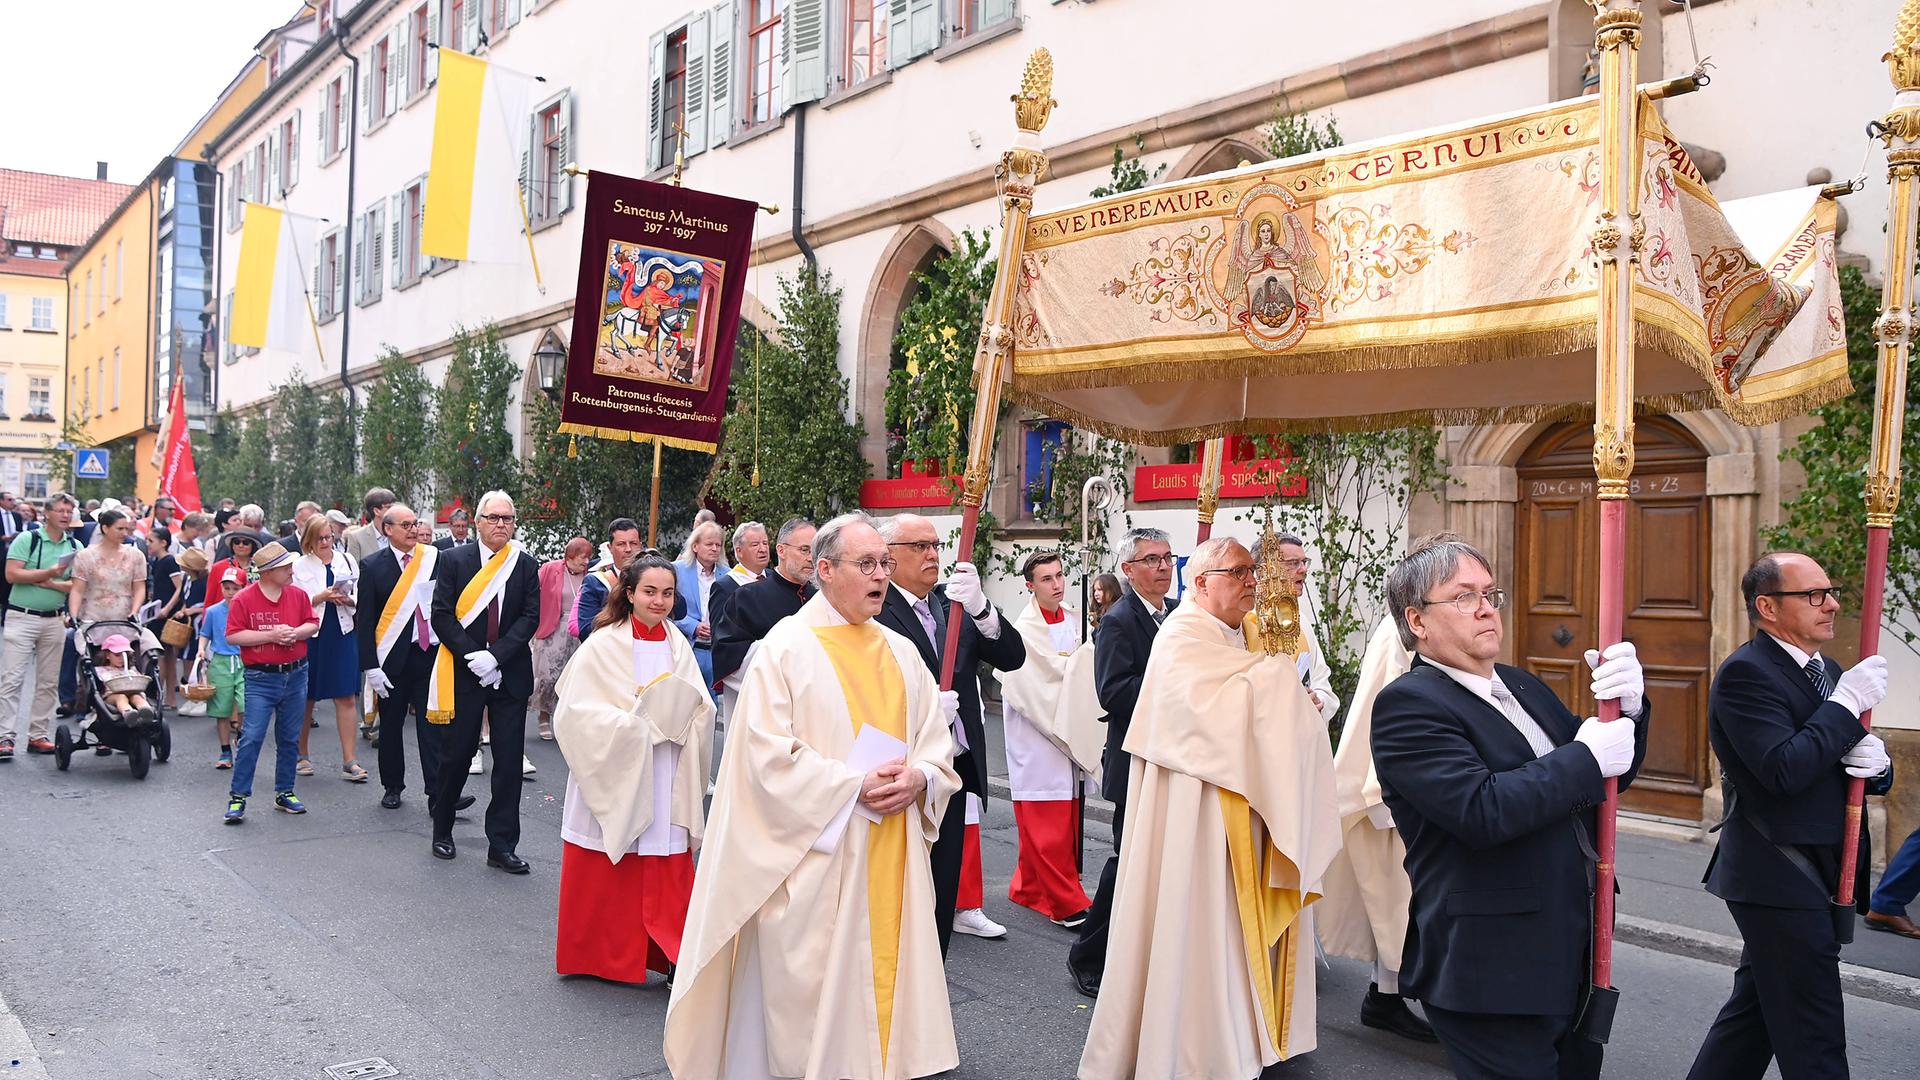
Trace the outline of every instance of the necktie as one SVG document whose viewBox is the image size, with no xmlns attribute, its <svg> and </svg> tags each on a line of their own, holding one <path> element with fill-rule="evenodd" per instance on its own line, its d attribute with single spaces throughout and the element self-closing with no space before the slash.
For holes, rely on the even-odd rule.
<svg viewBox="0 0 1920 1080">
<path fill-rule="evenodd" d="M 497 594 L 489 604 L 487 618 L 487 644 L 491 645 L 499 641 L 501 616 L 500 609 L 500 599 Z"/>
<path fill-rule="evenodd" d="M 924 597 L 914 602 L 913 608 L 924 630 L 936 656 L 940 653 L 942 643 L 938 634 L 935 620 L 928 601 Z"/>
<path fill-rule="evenodd" d="M 414 624 L 414 635 L 417 648 L 424 652 L 430 650 L 431 630 L 421 606 L 416 604 L 413 612 Z M 401 557 L 401 565 L 403 569 L 409 564 L 414 553 L 409 551 Z"/>
<path fill-rule="evenodd" d="M 1807 663 L 1804 670 L 1818 697 L 1825 699 L 1831 692 L 1832 688 L 1822 659 L 1815 655 Z"/>
<path fill-rule="evenodd" d="M 1152 617 L 1157 626 L 1163 624 L 1167 613 L 1164 607 L 1153 612 Z"/>
<path fill-rule="evenodd" d="M 1504 716 L 1525 739 L 1537 757 L 1546 755 L 1555 749 L 1555 745 L 1540 726 L 1523 708 L 1509 689 L 1496 678 L 1491 685 L 1490 691 Z"/>
</svg>

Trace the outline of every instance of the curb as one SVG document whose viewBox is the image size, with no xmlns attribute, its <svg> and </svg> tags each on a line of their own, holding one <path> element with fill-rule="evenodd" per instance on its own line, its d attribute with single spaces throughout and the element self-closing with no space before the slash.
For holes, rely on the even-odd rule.
<svg viewBox="0 0 1920 1080">
<path fill-rule="evenodd" d="M 1617 914 L 1615 940 L 1666 953 L 1700 959 L 1730 967 L 1738 967 L 1744 943 L 1727 935 L 1625 914 Z M 1920 1011 L 1920 978 L 1844 962 L 1839 964 L 1843 993 Z M 1105 800 L 1089 797 L 1085 805 L 1086 819 L 1111 824 L 1114 806 Z M 1011 790 L 1006 779 L 989 776 L 988 783 L 992 798 L 1011 799 Z"/>
<path fill-rule="evenodd" d="M 1616 940 L 1672 954 L 1687 956 L 1733 967 L 1739 964 L 1744 945 L 1740 940 L 1725 935 L 1624 914 L 1616 916 Z M 1844 962 L 1839 963 L 1839 974 L 1844 993 L 1920 1011 L 1920 979 Z"/>
</svg>

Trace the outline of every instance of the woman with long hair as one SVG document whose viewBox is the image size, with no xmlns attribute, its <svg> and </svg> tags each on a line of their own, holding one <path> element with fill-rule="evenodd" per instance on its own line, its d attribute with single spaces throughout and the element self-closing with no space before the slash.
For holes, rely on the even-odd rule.
<svg viewBox="0 0 1920 1080">
<path fill-rule="evenodd" d="M 1111 573 L 1100 573 L 1092 582 L 1089 618 L 1091 626 L 1097 627 L 1102 617 L 1122 596 L 1122 589 L 1119 579 Z"/>
<path fill-rule="evenodd" d="M 588 635 L 560 677 L 552 729 L 570 771 L 562 818 L 562 857 L 555 970 L 623 982 L 645 982 L 650 970 L 673 976 L 694 877 L 693 855 L 704 831 L 703 801 L 714 712 L 690 643 L 670 619 L 678 583 L 674 565 L 654 553 L 634 559 L 622 572 Z"/>
<path fill-rule="evenodd" d="M 309 676 L 306 721 L 300 728 L 298 775 L 312 775 L 313 769 L 307 749 L 315 702 L 331 699 L 343 758 L 341 778 L 347 782 L 366 783 L 369 774 L 356 760 L 356 736 L 359 720 L 356 701 L 360 686 L 359 656 L 354 618 L 354 586 L 359 572 L 356 561 L 336 545 L 331 523 L 323 513 L 310 516 L 300 531 L 300 556 L 293 565 L 292 585 L 306 591 L 320 620 L 320 631 L 310 640 L 308 652 Z"/>
</svg>

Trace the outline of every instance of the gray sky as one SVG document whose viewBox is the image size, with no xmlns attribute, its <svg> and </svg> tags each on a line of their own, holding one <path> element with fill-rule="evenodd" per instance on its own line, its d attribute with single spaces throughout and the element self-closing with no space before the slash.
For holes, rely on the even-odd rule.
<svg viewBox="0 0 1920 1080">
<path fill-rule="evenodd" d="M 298 0 L 0 0 L 0 42 L 7 43 L 0 67 L 0 166 L 92 178 L 96 161 L 109 161 L 109 180 L 137 183 L 179 142 L 241 68 L 262 35 L 298 10 Z"/>
</svg>

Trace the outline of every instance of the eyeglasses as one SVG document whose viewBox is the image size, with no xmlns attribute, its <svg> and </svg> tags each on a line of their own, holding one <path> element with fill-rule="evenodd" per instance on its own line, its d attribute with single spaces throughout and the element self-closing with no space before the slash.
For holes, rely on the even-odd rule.
<svg viewBox="0 0 1920 1080">
<path fill-rule="evenodd" d="M 1240 567 L 1212 569 L 1200 572 L 1196 578 L 1205 576 L 1209 574 L 1223 574 L 1230 575 L 1238 581 L 1244 582 L 1252 580 L 1255 575 L 1255 568 L 1249 565 Z"/>
<path fill-rule="evenodd" d="M 394 522 L 387 523 L 386 528 L 397 528 L 407 530 L 411 530 L 416 527 L 416 521 L 412 520 L 406 520 L 408 521 Z"/>
<path fill-rule="evenodd" d="M 1171 555 L 1153 554 L 1136 559 L 1127 560 L 1122 565 L 1141 565 L 1151 569 L 1156 569 L 1173 566 L 1174 559 Z"/>
<path fill-rule="evenodd" d="M 484 514 L 479 516 L 479 520 L 495 524 L 512 524 L 517 520 L 516 515 L 506 514 Z"/>
<path fill-rule="evenodd" d="M 838 565 L 851 565 L 865 576 L 870 578 L 883 574 L 890 575 L 897 566 L 896 560 L 889 558 L 882 559 L 869 556 L 856 560 L 835 559 L 829 560 Z"/>
<path fill-rule="evenodd" d="M 1295 559 L 1281 558 L 1280 563 L 1283 568 L 1290 571 L 1294 571 L 1302 569 L 1312 569 L 1312 558 L 1302 557 Z"/>
<path fill-rule="evenodd" d="M 938 541 L 921 540 L 917 541 L 889 542 L 888 547 L 906 547 L 923 556 L 937 551 L 940 546 Z"/>
<path fill-rule="evenodd" d="M 1812 608 L 1823 608 L 1830 597 L 1837 602 L 1841 599 L 1841 590 L 1834 587 L 1792 591 L 1771 591 L 1758 594 L 1773 597 L 1804 596 Z"/>
<path fill-rule="evenodd" d="M 1483 592 L 1466 591 L 1450 599 L 1420 600 L 1421 606 L 1427 606 L 1451 603 L 1462 615 L 1471 615 L 1477 612 L 1483 599 L 1490 608 L 1497 611 L 1504 607 L 1508 595 L 1504 589 L 1495 588 Z"/>
</svg>

